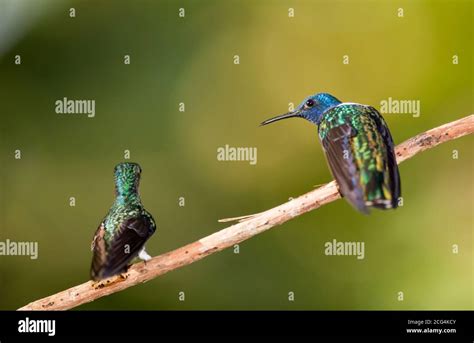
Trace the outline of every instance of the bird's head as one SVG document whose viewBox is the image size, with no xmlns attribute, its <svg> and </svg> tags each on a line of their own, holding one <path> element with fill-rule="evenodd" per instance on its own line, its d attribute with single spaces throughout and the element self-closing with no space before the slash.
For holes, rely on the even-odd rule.
<svg viewBox="0 0 474 343">
<path fill-rule="evenodd" d="M 140 164 L 127 162 L 117 164 L 114 169 L 114 173 L 116 188 L 117 195 L 127 196 L 131 193 L 137 192 L 139 184 L 141 172 L 141 167 L 138 165 Z"/>
<path fill-rule="evenodd" d="M 314 95 L 307 97 L 294 111 L 281 115 L 268 119 L 261 123 L 261 126 L 265 125 L 284 119 L 296 117 L 303 118 L 319 126 L 321 120 L 322 114 L 332 107 L 339 105 L 342 102 L 328 93 L 318 93 Z"/>
</svg>

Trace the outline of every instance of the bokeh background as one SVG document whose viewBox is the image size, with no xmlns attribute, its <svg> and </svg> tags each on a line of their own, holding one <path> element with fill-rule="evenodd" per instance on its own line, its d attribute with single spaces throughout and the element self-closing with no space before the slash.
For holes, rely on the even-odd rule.
<svg viewBox="0 0 474 343">
<path fill-rule="evenodd" d="M 471 1 L 236 1 L 26 1 L 0 0 L 0 97 L 1 129 L 0 240 L 38 241 L 39 259 L 17 256 L 0 256 L 0 309 L 12 309 L 87 280 L 91 258 L 90 243 L 95 230 L 113 201 L 113 168 L 127 148 L 143 169 L 141 193 L 144 204 L 158 222 L 158 231 L 147 245 L 149 254 L 158 255 L 198 239 L 225 227 L 217 219 L 260 212 L 332 179 L 313 126 L 301 120 L 290 120 L 259 129 L 261 120 L 287 111 L 289 101 L 299 103 L 305 96 L 325 90 L 345 101 L 365 103 L 380 108 L 380 101 L 388 98 L 421 100 L 421 116 L 384 115 L 397 143 L 422 131 L 472 113 L 473 71 L 473 6 Z M 357 213 L 344 201 L 337 201 L 240 244 L 240 255 L 229 249 L 143 284 L 83 306 L 77 309 L 473 309 L 473 137 L 467 137 L 447 143 L 400 165 L 404 206 L 395 211 L 373 211 L 369 217 Z M 54 102 L 63 98 L 96 100 L 96 117 L 56 114 Z M 223 145 L 258 147 L 258 163 L 217 161 L 216 150 Z M 365 241 L 365 258 L 324 256 L 325 241 Z M 14 160 L 14 150 L 22 149 L 22 160 Z M 187 294 L 184 302 L 177 301 L 180 290 Z M 288 18 L 288 7 L 295 8 L 295 18 Z M 122 63 L 125 54 L 131 55 L 131 65 Z M 14 56 L 20 54 L 22 65 L 14 65 Z M 349 55 L 350 65 L 342 64 L 342 55 Z M 178 17 L 178 8 L 185 7 L 185 18 Z M 69 207 L 70 196 L 76 197 L 76 207 Z M 76 9 L 76 18 L 68 17 L 71 6 Z M 459 55 L 459 65 L 452 64 L 452 55 Z M 185 102 L 185 112 L 178 112 L 178 103 Z M 185 197 L 185 207 L 178 206 L 178 197 Z M 290 291 L 296 293 L 294 302 L 287 301 Z M 404 291 L 404 301 L 397 301 L 398 291 Z M 234 54 L 240 56 L 240 65 L 233 64 Z M 459 254 L 452 253 L 453 243 L 459 245 Z M 398 17 L 398 8 L 404 8 L 404 18 Z M 459 159 L 452 159 L 453 150 L 458 150 Z"/>
</svg>

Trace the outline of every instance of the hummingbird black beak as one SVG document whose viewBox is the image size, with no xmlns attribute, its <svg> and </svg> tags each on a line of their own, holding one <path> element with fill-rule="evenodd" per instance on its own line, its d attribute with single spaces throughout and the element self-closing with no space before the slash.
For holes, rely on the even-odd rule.
<svg viewBox="0 0 474 343">
<path fill-rule="evenodd" d="M 261 123 L 260 126 L 263 126 L 277 121 L 289 118 L 298 117 L 303 117 L 300 110 L 297 110 L 281 115 L 268 119 Z"/>
</svg>

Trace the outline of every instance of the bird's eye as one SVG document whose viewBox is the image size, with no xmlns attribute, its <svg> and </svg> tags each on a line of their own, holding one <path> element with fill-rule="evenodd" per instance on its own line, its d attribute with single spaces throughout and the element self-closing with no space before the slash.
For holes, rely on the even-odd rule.
<svg viewBox="0 0 474 343">
<path fill-rule="evenodd" d="M 305 104 L 305 107 L 309 108 L 314 106 L 315 103 L 313 99 L 308 99 Z"/>
</svg>

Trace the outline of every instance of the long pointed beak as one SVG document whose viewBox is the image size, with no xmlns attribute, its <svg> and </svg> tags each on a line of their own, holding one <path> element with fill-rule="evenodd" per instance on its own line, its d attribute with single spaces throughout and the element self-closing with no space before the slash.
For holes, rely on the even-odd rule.
<svg viewBox="0 0 474 343">
<path fill-rule="evenodd" d="M 268 119 L 261 123 L 260 126 L 263 126 L 277 121 L 289 118 L 298 117 L 302 117 L 301 112 L 298 110 L 291 112 L 281 115 Z"/>
</svg>

